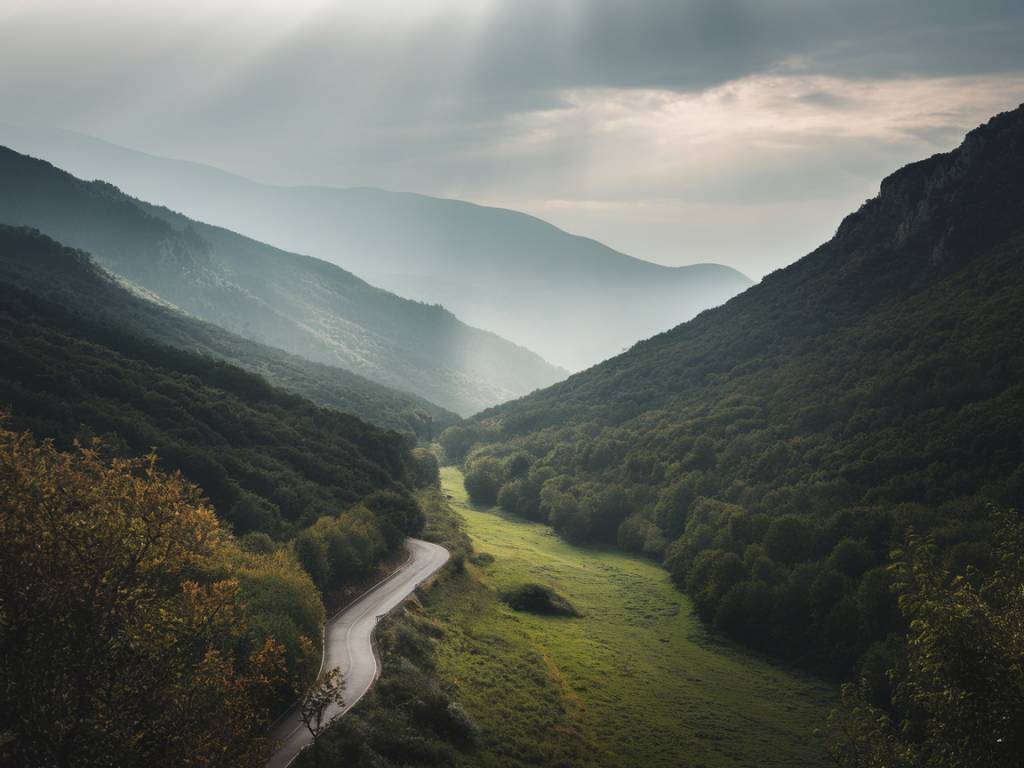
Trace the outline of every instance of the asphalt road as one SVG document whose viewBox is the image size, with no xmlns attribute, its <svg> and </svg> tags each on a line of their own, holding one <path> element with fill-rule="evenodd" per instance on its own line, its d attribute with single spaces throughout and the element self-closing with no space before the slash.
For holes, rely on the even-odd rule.
<svg viewBox="0 0 1024 768">
<path fill-rule="evenodd" d="M 332 720 L 344 714 L 370 689 L 380 672 L 379 663 L 372 646 L 371 636 L 378 619 L 398 605 L 421 583 L 442 567 L 449 558 L 449 552 L 439 545 L 416 539 L 406 539 L 410 557 L 404 565 L 330 620 L 325 629 L 325 648 L 324 669 L 339 667 L 344 677 L 344 706 L 327 711 L 326 719 Z M 267 763 L 267 768 L 286 768 L 311 741 L 312 737 L 301 721 L 294 708 L 275 724 L 271 734 L 283 744 Z"/>
</svg>

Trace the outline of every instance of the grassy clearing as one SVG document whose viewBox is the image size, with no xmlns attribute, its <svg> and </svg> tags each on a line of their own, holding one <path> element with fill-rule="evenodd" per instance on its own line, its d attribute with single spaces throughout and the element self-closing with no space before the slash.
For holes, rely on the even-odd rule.
<svg viewBox="0 0 1024 768">
<path fill-rule="evenodd" d="M 447 468 L 442 471 L 443 488 L 477 551 L 494 555 L 494 563 L 476 564 L 469 557 L 464 574 L 455 573 L 437 584 L 428 597 L 428 611 L 446 630 L 438 648 L 438 674 L 457 687 L 461 702 L 483 730 L 482 743 L 465 761 L 472 766 L 809 766 L 826 764 L 821 744 L 812 734 L 835 699 L 834 687 L 781 668 L 706 635 L 686 598 L 672 587 L 664 571 L 648 561 L 615 552 L 574 547 L 557 538 L 548 527 L 469 506 L 458 469 Z M 545 583 L 570 600 L 583 615 L 578 618 L 543 617 L 513 611 L 498 600 L 498 592 L 529 582 Z"/>
</svg>

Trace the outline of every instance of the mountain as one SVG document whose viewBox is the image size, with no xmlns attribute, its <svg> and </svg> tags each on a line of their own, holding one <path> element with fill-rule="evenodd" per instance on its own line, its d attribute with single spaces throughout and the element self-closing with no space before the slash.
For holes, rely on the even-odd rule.
<svg viewBox="0 0 1024 768">
<path fill-rule="evenodd" d="M 442 429 L 461 420 L 457 415 L 413 395 L 393 390 L 345 370 L 316 363 L 272 347 L 253 342 L 185 314 L 124 279 L 116 280 L 89 259 L 25 259 L 23 253 L 39 251 L 43 246 L 31 244 L 32 237 L 47 238 L 0 225 L 0 282 L 38 294 L 78 313 L 133 334 L 230 363 L 267 379 L 270 384 L 296 393 L 321 406 L 350 413 L 373 424 L 429 440 Z"/>
<path fill-rule="evenodd" d="M 1024 509 L 1024 113 L 1023 106 L 971 131 L 958 149 L 905 167 L 882 181 L 879 194 L 843 221 L 831 241 L 732 300 L 558 385 L 481 413 L 472 428 L 452 427 L 441 440 L 456 456 L 471 447 L 466 486 L 498 500 L 507 509 L 547 521 L 573 540 L 611 542 L 661 559 L 707 620 L 732 637 L 767 650 L 841 669 L 900 627 L 885 563 L 909 527 L 932 536 L 953 572 L 990 566 L 992 526 L 986 506 Z"/>
<path fill-rule="evenodd" d="M 317 362 L 342 367 L 390 387 L 415 394 L 464 415 L 559 380 L 564 373 L 531 352 L 492 334 L 467 326 L 445 309 L 404 299 L 374 287 L 338 267 L 310 257 L 289 253 L 130 197 L 105 182 L 83 182 L 45 162 L 0 147 L 0 223 L 35 227 L 65 244 L 88 251 L 105 267 L 187 312 L 251 340 L 275 346 Z"/>
<path fill-rule="evenodd" d="M 67 283 L 111 282 L 82 252 L 67 248 L 30 229 L 0 227 L 0 376 L 0 400 L 9 428 L 30 431 L 66 447 L 76 438 L 86 444 L 94 436 L 105 437 L 108 449 L 138 455 L 155 451 L 164 467 L 177 470 L 202 487 L 218 511 L 240 533 L 256 529 L 282 538 L 321 516 L 333 515 L 376 491 L 394 490 L 404 494 L 410 465 L 409 442 L 396 432 L 378 429 L 350 415 L 316 407 L 306 399 L 269 386 L 263 378 L 210 357 L 175 348 L 132 333 L 136 317 L 121 325 L 66 299 L 72 291 L 54 288 L 47 293 L 33 293 L 10 279 L 19 272 L 51 273 Z M 120 289 L 108 284 L 109 290 L 96 289 L 94 297 L 115 296 Z"/>
<path fill-rule="evenodd" d="M 103 178 L 140 197 L 158 201 L 198 219 L 215 222 L 282 248 L 298 250 L 337 264 L 380 287 L 420 301 L 442 304 L 468 323 L 500 334 L 569 369 L 579 370 L 622 351 L 637 341 L 695 316 L 701 310 L 718 305 L 753 284 L 732 268 L 714 264 L 666 267 L 627 256 L 593 240 L 569 234 L 541 220 L 514 211 L 413 194 L 362 188 L 280 187 L 264 185 L 202 165 L 150 156 L 76 134 L 22 129 L 0 123 L 0 143 L 46 158 L 84 178 Z"/>
</svg>

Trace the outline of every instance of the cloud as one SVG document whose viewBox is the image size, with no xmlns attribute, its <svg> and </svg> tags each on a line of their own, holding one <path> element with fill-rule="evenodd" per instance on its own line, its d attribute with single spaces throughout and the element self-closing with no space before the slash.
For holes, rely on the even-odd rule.
<svg viewBox="0 0 1024 768">
<path fill-rule="evenodd" d="M 966 128 L 1024 99 L 1024 5 L 1017 0 L 775 0 L 342 0 L 181 0 L 147 4 L 125 0 L 8 0 L 0 10 L 0 120 L 77 130 L 154 153 L 198 160 L 271 182 L 380 186 L 483 200 L 515 201 L 558 222 L 593 228 L 627 251 L 660 259 L 684 251 L 694 256 L 726 252 L 708 237 L 688 238 L 686 229 L 704 232 L 704 222 L 720 221 L 730 256 L 756 249 L 757 239 L 773 221 L 749 211 L 781 204 L 775 217 L 826 216 L 823 199 L 848 208 L 872 191 L 881 175 L 914 158 L 953 146 Z M 746 210 L 746 241 L 724 222 Z M 780 246 L 755 274 L 784 259 Z M 597 205 L 618 206 L 598 217 L 587 214 Z M 662 232 L 660 247 L 645 233 Z"/>
<path fill-rule="evenodd" d="M 562 94 L 568 107 L 517 116 L 511 138 L 492 146 L 494 186 L 489 187 L 489 202 L 532 212 L 576 232 L 594 236 L 628 252 L 668 264 L 717 259 L 757 276 L 800 257 L 832 235 L 841 218 L 877 192 L 880 179 L 908 162 L 954 148 L 968 129 L 1024 99 L 1024 76 L 850 80 L 824 76 L 762 75 L 749 77 L 697 93 L 667 91 L 590 89 Z M 530 197 L 529 190 L 550 190 L 547 197 Z M 558 174 L 544 173 L 551 165 L 562 165 Z M 520 197 L 501 193 L 518 189 Z M 567 155 L 574 165 L 564 167 Z"/>
</svg>

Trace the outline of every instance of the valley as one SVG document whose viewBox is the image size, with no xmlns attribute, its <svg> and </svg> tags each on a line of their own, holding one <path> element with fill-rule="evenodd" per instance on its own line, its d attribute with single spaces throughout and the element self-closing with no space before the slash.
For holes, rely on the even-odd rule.
<svg viewBox="0 0 1024 768">
<path fill-rule="evenodd" d="M 823 766 L 829 763 L 822 741 L 813 735 L 836 700 L 835 686 L 780 667 L 709 635 L 701 625 L 688 598 L 674 589 L 663 570 L 648 560 L 607 549 L 579 548 L 560 540 L 548 527 L 469 504 L 458 469 L 442 469 L 442 487 L 471 540 L 476 555 L 467 559 L 466 575 L 439 583 L 427 597 L 427 613 L 446 631 L 438 649 L 438 675 L 454 685 L 464 706 L 484 731 L 483 745 L 463 762 L 466 766 L 531 766 L 542 765 L 627 766 Z M 528 581 L 552 586 L 581 612 L 580 618 L 545 617 L 510 610 L 496 594 Z"/>
<path fill-rule="evenodd" d="M 267 3 L 32 0 L 2 7 L 0 12 L 0 213 L 0 767 L 27 768 L 1023 768 L 1024 745 L 1024 4 L 1007 2 L 755 3 L 468 0 Z"/>
</svg>

